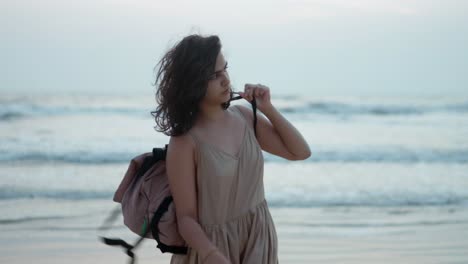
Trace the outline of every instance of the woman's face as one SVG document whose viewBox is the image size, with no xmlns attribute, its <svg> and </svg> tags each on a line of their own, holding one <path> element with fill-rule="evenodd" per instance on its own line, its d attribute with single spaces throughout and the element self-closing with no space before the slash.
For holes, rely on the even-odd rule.
<svg viewBox="0 0 468 264">
<path fill-rule="evenodd" d="M 224 57 L 220 51 L 217 57 L 215 66 L 215 70 L 209 78 L 207 90 L 206 94 L 203 100 L 204 101 L 211 104 L 220 104 L 226 102 L 230 99 L 230 93 L 231 89 L 229 75 L 227 71 L 227 62 Z"/>
</svg>

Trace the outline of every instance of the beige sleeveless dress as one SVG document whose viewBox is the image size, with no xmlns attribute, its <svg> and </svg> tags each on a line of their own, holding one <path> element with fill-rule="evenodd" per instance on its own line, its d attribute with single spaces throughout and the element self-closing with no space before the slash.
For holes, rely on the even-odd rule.
<svg viewBox="0 0 468 264">
<path fill-rule="evenodd" d="M 231 107 L 227 109 L 244 119 L 244 136 L 238 156 L 234 156 L 198 139 L 194 133 L 189 133 L 196 143 L 197 175 L 198 208 L 199 222 L 208 237 L 233 264 L 278 264 L 277 236 L 274 224 L 264 195 L 263 174 L 264 161 L 262 151 L 256 139 L 253 129 L 248 125 L 243 115 L 237 107 Z M 201 258 L 195 250 L 189 247 L 188 255 L 172 255 L 171 264 L 202 264 Z"/>
</svg>

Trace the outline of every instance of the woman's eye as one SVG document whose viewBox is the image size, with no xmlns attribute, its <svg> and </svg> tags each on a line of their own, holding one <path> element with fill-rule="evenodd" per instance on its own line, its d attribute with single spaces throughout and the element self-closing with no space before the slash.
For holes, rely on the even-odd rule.
<svg viewBox="0 0 468 264">
<path fill-rule="evenodd" d="M 223 71 L 225 72 L 226 71 L 228 67 L 226 66 L 222 72 L 215 73 L 208 79 L 212 80 L 216 79 L 220 77 Z"/>
<path fill-rule="evenodd" d="M 227 72 L 227 68 L 229 67 L 226 66 L 223 71 L 223 72 Z M 217 73 L 217 76 L 220 76 L 222 72 L 221 73 Z"/>
</svg>

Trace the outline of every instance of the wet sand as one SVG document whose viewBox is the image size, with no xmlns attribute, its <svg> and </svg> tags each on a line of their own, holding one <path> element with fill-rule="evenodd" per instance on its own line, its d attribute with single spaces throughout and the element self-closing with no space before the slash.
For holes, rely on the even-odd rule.
<svg viewBox="0 0 468 264">
<path fill-rule="evenodd" d="M 405 207 L 382 208 L 348 207 L 324 208 L 272 208 L 271 212 L 275 222 L 279 240 L 279 255 L 280 263 L 423 263 L 468 263 L 468 209 L 461 206 L 435 206 L 419 208 Z M 0 263 L 33 263 L 37 264 L 70 263 L 128 263 L 128 258 L 120 248 L 114 248 L 101 244 L 97 239 L 97 234 L 92 225 L 102 218 L 90 216 L 67 220 L 68 225 L 63 225 L 63 219 L 36 220 L 29 222 L 2 225 L 0 243 Z M 148 240 L 136 251 L 139 258 L 137 263 L 169 263 L 170 255 L 161 253 L 156 250 L 154 241 Z M 108 235 L 122 237 L 131 242 L 136 238 L 123 227 L 119 226 L 110 231 Z M 60 221 L 61 227 L 53 223 Z"/>
</svg>

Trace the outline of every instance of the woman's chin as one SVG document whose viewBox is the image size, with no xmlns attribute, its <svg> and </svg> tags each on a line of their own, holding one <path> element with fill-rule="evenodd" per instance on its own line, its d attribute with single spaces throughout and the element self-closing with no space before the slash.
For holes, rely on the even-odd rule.
<svg viewBox="0 0 468 264">
<path fill-rule="evenodd" d="M 223 100 L 224 99 L 227 101 L 231 98 L 230 93 L 230 91 L 228 90 L 222 93 Z"/>
</svg>

